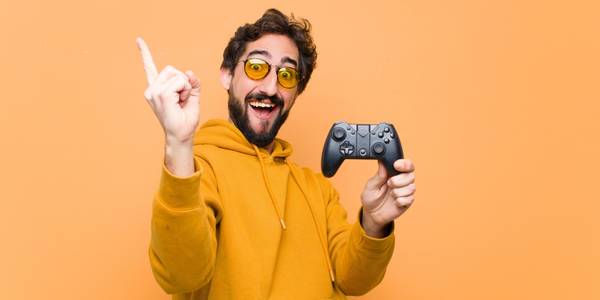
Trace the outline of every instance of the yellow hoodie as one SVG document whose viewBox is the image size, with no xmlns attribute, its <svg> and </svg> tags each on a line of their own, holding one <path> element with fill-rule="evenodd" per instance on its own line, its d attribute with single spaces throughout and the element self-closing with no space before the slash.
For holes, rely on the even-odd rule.
<svg viewBox="0 0 600 300">
<path fill-rule="evenodd" d="M 367 237 L 359 223 L 347 224 L 345 211 L 339 202 L 338 193 L 324 177 L 289 161 L 292 149 L 289 143 L 276 138 L 272 154 L 251 144 L 232 123 L 222 120 L 210 120 L 197 131 L 194 143 L 195 173 L 188 177 L 176 177 L 163 165 L 160 185 L 153 204 L 152 231 L 149 252 L 151 266 L 155 277 L 162 288 L 177 299 L 346 299 L 345 295 L 358 295 L 366 293 L 381 281 L 394 248 L 393 226 L 390 234 L 382 239 Z"/>
</svg>

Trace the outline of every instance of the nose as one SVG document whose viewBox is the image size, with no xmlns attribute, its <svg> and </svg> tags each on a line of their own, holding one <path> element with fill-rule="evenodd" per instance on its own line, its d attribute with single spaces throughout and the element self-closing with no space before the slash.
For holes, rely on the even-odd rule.
<svg viewBox="0 0 600 300">
<path fill-rule="evenodd" d="M 273 96 L 277 93 L 278 85 L 277 79 L 276 72 L 275 68 L 271 69 L 268 75 L 260 81 L 259 90 L 269 96 Z"/>
</svg>

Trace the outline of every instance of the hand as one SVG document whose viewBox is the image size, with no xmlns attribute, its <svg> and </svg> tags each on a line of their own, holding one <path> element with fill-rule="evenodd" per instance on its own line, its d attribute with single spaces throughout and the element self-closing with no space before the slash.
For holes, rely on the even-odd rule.
<svg viewBox="0 0 600 300">
<path fill-rule="evenodd" d="M 361 195 L 361 199 L 363 207 L 362 222 L 363 227 L 367 233 L 372 236 L 382 236 L 386 225 L 387 225 L 405 212 L 414 201 L 414 194 L 416 190 L 414 169 L 414 165 L 409 159 L 400 159 L 394 162 L 394 168 L 401 173 L 395 176 L 388 178 L 387 172 L 382 162 L 378 162 L 378 170 L 376 175 L 369 179 Z"/>
<path fill-rule="evenodd" d="M 141 54 L 148 83 L 148 88 L 145 90 L 144 95 L 158 119 L 165 133 L 166 142 L 168 145 L 183 144 L 191 145 L 193 141 L 193 137 L 199 120 L 199 108 L 200 86 L 199 81 L 191 71 L 182 72 L 171 66 L 167 66 L 158 74 L 157 69 L 153 61 L 152 56 L 148 47 L 142 38 L 137 38 L 136 42 Z"/>
</svg>

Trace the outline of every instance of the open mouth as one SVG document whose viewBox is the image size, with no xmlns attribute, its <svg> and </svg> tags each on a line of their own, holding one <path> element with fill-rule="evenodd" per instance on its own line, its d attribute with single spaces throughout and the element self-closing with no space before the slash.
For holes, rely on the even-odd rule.
<svg viewBox="0 0 600 300">
<path fill-rule="evenodd" d="M 269 119 L 276 113 L 279 108 L 279 106 L 273 103 L 253 100 L 248 102 L 249 105 L 252 110 L 257 117 L 264 120 Z"/>
</svg>

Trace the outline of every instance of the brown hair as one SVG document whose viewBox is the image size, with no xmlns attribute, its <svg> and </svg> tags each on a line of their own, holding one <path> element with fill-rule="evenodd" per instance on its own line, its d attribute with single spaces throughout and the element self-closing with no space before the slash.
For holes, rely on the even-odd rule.
<svg viewBox="0 0 600 300">
<path fill-rule="evenodd" d="M 272 33 L 285 35 L 294 41 L 299 51 L 299 55 L 298 70 L 300 74 L 300 79 L 298 85 L 298 94 L 302 93 L 306 86 L 316 65 L 316 60 L 317 56 L 316 47 L 310 34 L 311 26 L 310 22 L 305 19 L 296 20 L 292 14 L 290 18 L 278 10 L 273 8 L 267 10 L 254 24 L 246 24 L 239 27 L 224 50 L 221 68 L 233 71 L 240 57 L 246 49 L 247 43 L 257 40 L 265 34 Z"/>
</svg>

